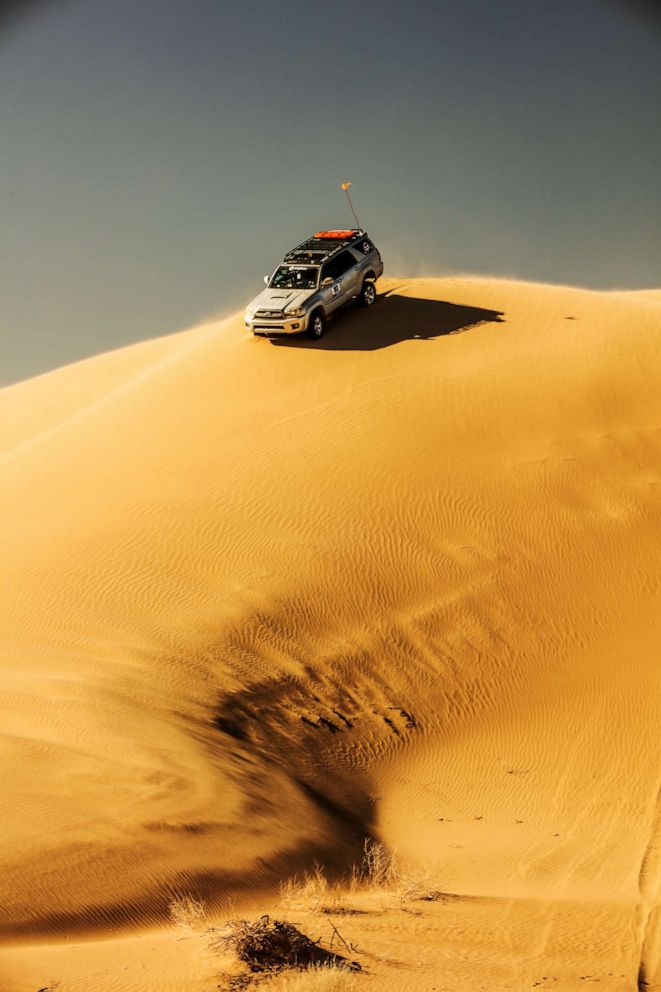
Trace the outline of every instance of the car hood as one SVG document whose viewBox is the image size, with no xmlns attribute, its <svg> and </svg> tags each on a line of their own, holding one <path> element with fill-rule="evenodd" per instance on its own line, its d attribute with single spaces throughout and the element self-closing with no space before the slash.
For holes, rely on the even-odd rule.
<svg viewBox="0 0 661 992">
<path fill-rule="evenodd" d="M 267 288 L 252 300 L 248 305 L 247 309 L 252 310 L 262 309 L 269 310 L 278 310 L 291 309 L 295 307 L 302 306 L 317 290 L 283 290 Z"/>
</svg>

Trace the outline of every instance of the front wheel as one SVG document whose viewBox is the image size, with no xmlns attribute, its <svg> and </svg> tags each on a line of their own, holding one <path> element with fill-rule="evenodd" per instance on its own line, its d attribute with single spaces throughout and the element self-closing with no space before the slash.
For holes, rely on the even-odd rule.
<svg viewBox="0 0 661 992">
<path fill-rule="evenodd" d="M 372 306 L 376 300 L 376 288 L 374 282 L 366 279 L 362 286 L 359 298 L 360 305 L 366 307 Z"/>
<path fill-rule="evenodd" d="M 319 340 L 324 334 L 326 327 L 326 320 L 322 310 L 317 310 L 311 315 L 306 336 L 312 340 Z"/>
</svg>

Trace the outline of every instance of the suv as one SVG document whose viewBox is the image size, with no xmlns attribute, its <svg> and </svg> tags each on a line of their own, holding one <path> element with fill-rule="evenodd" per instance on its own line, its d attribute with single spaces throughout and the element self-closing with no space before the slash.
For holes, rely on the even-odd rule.
<svg viewBox="0 0 661 992">
<path fill-rule="evenodd" d="M 383 274 L 383 263 L 379 253 L 363 229 L 319 231 L 287 254 L 271 276 L 265 276 L 266 289 L 251 301 L 245 311 L 245 325 L 256 335 L 283 334 L 306 332 L 311 339 L 319 339 L 324 334 L 328 317 L 336 310 L 355 298 L 364 306 L 371 306 L 376 300 L 375 281 Z"/>
</svg>

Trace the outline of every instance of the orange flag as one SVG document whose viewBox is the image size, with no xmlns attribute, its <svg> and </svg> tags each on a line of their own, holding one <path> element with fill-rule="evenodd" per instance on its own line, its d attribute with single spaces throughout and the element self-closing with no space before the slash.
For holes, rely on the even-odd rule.
<svg viewBox="0 0 661 992">
<path fill-rule="evenodd" d="M 349 187 L 353 184 L 350 182 L 342 182 L 341 184 L 341 188 L 345 191 L 349 189 Z"/>
</svg>

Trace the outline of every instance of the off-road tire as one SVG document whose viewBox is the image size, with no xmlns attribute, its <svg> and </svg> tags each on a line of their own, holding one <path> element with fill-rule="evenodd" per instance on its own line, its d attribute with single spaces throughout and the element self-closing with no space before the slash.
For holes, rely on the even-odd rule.
<svg viewBox="0 0 661 992">
<path fill-rule="evenodd" d="M 374 281 L 370 279 L 366 279 L 362 285 L 359 297 L 359 302 L 360 306 L 367 307 L 372 306 L 376 300 L 376 289 Z"/>
<path fill-rule="evenodd" d="M 317 309 L 311 314 L 307 331 L 307 337 L 312 340 L 319 340 L 325 332 L 326 328 L 326 319 L 322 309 Z"/>
</svg>

